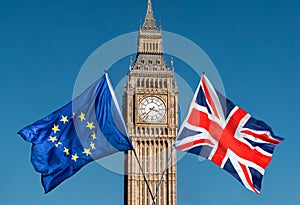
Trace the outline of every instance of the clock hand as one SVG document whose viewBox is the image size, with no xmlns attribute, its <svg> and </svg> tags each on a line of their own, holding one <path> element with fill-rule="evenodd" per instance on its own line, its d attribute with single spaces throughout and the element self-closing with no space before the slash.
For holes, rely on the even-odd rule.
<svg viewBox="0 0 300 205">
<path fill-rule="evenodd" d="M 153 109 L 153 111 L 158 112 L 159 112 L 157 109 Z"/>
<path fill-rule="evenodd" d="M 150 111 L 148 113 L 152 111 L 156 111 L 155 108 L 156 107 L 149 108 Z"/>
<path fill-rule="evenodd" d="M 151 111 L 157 111 L 156 112 L 158 111 L 154 110 L 156 108 L 154 107 L 148 109 L 150 110 L 143 116 L 148 117 Z"/>
<path fill-rule="evenodd" d="M 149 115 L 149 114 L 155 107 L 151 108 L 149 108 L 149 110 L 145 115 L 145 117 Z"/>
<path fill-rule="evenodd" d="M 145 116 L 148 116 L 149 114 L 152 110 L 149 110 L 146 114 Z"/>
<path fill-rule="evenodd" d="M 150 108 L 151 111 L 159 112 L 154 106 L 152 109 Z"/>
</svg>

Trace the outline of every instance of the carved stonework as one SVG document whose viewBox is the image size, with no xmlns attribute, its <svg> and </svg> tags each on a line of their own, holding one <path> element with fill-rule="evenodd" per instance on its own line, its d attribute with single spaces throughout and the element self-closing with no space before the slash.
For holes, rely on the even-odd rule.
<svg viewBox="0 0 300 205">
<path fill-rule="evenodd" d="M 171 151 L 177 133 L 178 125 L 178 92 L 173 69 L 168 68 L 164 59 L 162 47 L 162 38 L 161 31 L 157 26 L 153 14 L 151 1 L 149 0 L 148 5 L 147 12 L 144 23 L 139 32 L 138 47 L 138 51 L 134 65 L 130 69 L 128 77 L 128 82 L 125 88 L 122 105 L 123 109 L 123 116 L 128 129 L 128 133 L 134 146 L 153 193 L 154 194 L 162 173 L 164 169 Z M 132 151 L 129 151 L 125 158 L 125 205 L 152 205 L 152 200 L 145 183 L 137 162 Z M 169 167 L 164 177 L 156 202 L 157 205 L 177 205 L 176 192 L 176 154 L 174 153 Z"/>
</svg>

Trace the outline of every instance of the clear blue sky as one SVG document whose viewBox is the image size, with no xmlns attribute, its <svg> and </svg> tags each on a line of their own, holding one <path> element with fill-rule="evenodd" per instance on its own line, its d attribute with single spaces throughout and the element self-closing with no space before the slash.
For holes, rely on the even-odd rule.
<svg viewBox="0 0 300 205">
<path fill-rule="evenodd" d="M 277 147 L 274 157 L 265 174 L 261 195 L 256 195 L 246 189 L 224 171 L 208 161 L 200 163 L 195 156 L 187 155 L 178 164 L 178 205 L 206 204 L 211 205 L 223 204 L 230 205 L 279 205 L 283 204 L 300 205 L 300 178 L 299 171 L 300 167 L 299 152 L 300 143 L 298 130 L 299 126 L 299 114 L 300 94 L 299 90 L 300 62 L 299 54 L 300 48 L 300 0 L 228 0 L 197 0 L 153 0 L 154 11 L 157 20 L 162 20 L 163 30 L 179 34 L 193 41 L 207 53 L 216 66 L 222 79 L 228 97 L 256 117 L 265 121 L 271 125 L 277 135 L 285 138 L 284 142 Z M 88 165 L 49 194 L 44 195 L 40 182 L 40 175 L 34 171 L 30 161 L 30 144 L 22 140 L 16 133 L 21 128 L 45 116 L 71 100 L 74 85 L 78 72 L 89 55 L 102 44 L 119 35 L 138 30 L 139 20 L 144 18 L 146 7 L 146 0 L 133 0 L 127 1 L 113 0 L 107 1 L 85 0 L 18 1 L 1 1 L 0 14 L 0 44 L 1 134 L 0 204 L 62 205 L 69 204 L 78 205 L 123 204 L 123 176 L 111 172 L 94 163 Z M 126 73 L 128 61 L 120 69 L 120 75 Z"/>
</svg>

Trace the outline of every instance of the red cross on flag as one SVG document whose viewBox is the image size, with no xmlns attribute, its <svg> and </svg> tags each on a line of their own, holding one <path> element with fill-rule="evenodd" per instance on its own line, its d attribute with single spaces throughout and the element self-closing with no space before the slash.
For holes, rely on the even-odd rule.
<svg viewBox="0 0 300 205">
<path fill-rule="evenodd" d="M 262 179 L 266 168 L 270 162 L 275 146 L 280 143 L 283 139 L 274 135 L 271 128 L 265 123 L 252 117 L 249 113 L 235 105 L 231 101 L 227 99 L 216 90 L 205 75 L 203 75 L 197 89 L 191 104 L 188 116 L 182 125 L 175 143 L 176 149 L 198 155 L 207 158 L 231 174 L 247 188 L 258 194 L 260 193 Z"/>
</svg>

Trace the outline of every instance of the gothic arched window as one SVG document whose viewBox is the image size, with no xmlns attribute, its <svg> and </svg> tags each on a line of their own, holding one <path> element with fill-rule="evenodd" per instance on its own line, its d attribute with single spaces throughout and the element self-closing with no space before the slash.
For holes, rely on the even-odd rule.
<svg viewBox="0 0 300 205">
<path fill-rule="evenodd" d="M 151 79 L 150 84 L 151 89 L 153 86 L 153 79 Z"/>
<path fill-rule="evenodd" d="M 167 80 L 164 80 L 164 88 L 167 88 Z"/>
<path fill-rule="evenodd" d="M 144 79 L 142 79 L 141 83 L 141 87 L 144 87 L 145 86 Z"/>
</svg>

